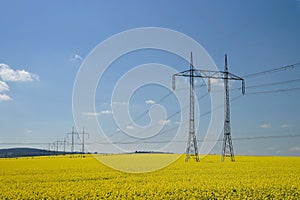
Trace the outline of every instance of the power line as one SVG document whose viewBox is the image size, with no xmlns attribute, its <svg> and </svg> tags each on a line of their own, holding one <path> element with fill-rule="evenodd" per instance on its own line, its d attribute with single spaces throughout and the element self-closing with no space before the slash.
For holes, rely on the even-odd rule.
<svg viewBox="0 0 300 200">
<path fill-rule="evenodd" d="M 233 138 L 231 139 L 235 141 L 254 140 L 272 139 L 289 138 L 293 138 L 300 137 L 300 134 L 292 134 L 288 135 L 275 135 L 263 136 L 243 137 L 239 137 Z M 167 140 L 153 141 L 142 140 L 140 141 L 134 141 L 124 142 L 120 141 L 114 142 L 107 142 L 97 143 L 99 144 L 103 144 L 103 145 L 107 144 L 108 145 L 112 143 L 115 144 L 137 144 L 146 143 L 157 144 L 164 143 L 168 143 L 171 141 Z M 50 143 L 38 142 L 40 143 L 38 143 L 16 142 L 13 143 L 1 142 L 0 145 L 35 145 L 39 144 L 40 145 L 45 145 Z M 215 140 L 197 140 L 197 142 L 212 141 L 222 142 L 222 139 L 219 139 Z M 186 142 L 186 140 L 173 140 L 172 142 L 178 143 L 181 142 Z M 169 129 L 167 130 L 169 131 L 173 130 L 177 128 L 177 126 Z M 85 143 L 88 144 L 95 144 L 93 143 Z"/>
<path fill-rule="evenodd" d="M 185 106 L 181 109 L 175 112 L 167 117 L 166 120 L 168 120 L 177 115 L 178 113 L 179 115 L 182 111 L 183 110 L 188 108 L 190 106 L 188 105 Z M 174 127 L 163 131 L 161 131 L 156 135 L 160 135 L 160 136 L 165 133 L 175 129 L 179 127 L 177 126 Z M 127 141 L 125 140 L 136 138 L 134 137 L 130 137 L 125 139 L 123 139 L 115 142 L 117 143 Z M 203 95 L 196 99 L 200 100 L 207 96 L 209 94 L 207 91 L 207 93 Z M 142 138 L 137 139 L 139 140 L 134 140 L 136 141 L 145 140 Z M 148 137 L 147 139 L 149 139 Z"/>
<path fill-rule="evenodd" d="M 257 88 L 261 87 L 265 87 L 279 85 L 291 83 L 295 82 L 299 82 L 300 80 L 300 79 L 295 79 L 291 80 L 282 81 L 278 82 L 268 83 L 258 85 L 248 86 L 247 89 Z M 239 89 L 241 89 L 240 87 Z"/>
<path fill-rule="evenodd" d="M 294 64 L 288 65 L 272 69 L 259 72 L 258 72 L 251 74 L 249 74 L 242 77 L 246 78 L 252 78 L 256 76 L 265 75 L 263 74 L 278 72 L 290 69 L 292 69 L 300 67 L 300 63 L 296 63 Z"/>
<path fill-rule="evenodd" d="M 294 69 L 300 67 L 300 63 L 295 63 L 295 64 L 283 66 L 284 67 L 279 67 L 272 69 L 245 75 L 244 78 L 250 78 L 254 77 L 271 73 L 280 72 L 285 70 Z M 261 91 L 246 93 L 246 95 L 254 95 L 263 94 L 276 93 L 294 91 L 300 90 L 300 87 L 293 87 L 295 88 L 290 88 L 271 90 Z M 256 88 L 272 86 L 291 83 L 299 82 L 300 80 L 300 79 L 296 79 L 292 80 L 282 81 L 280 82 L 268 83 L 257 85 L 247 86 L 247 89 L 252 89 Z M 0 143 L 0 145 L 49 145 L 49 142 L 12 142 L 10 143 Z M 161 103 L 162 102 L 170 96 L 170 95 L 174 92 L 170 91 L 160 99 L 157 103 Z M 137 121 L 147 114 L 149 113 L 149 108 L 148 110 L 144 112 L 134 119 L 133 121 Z M 222 104 L 220 106 L 215 108 L 215 109 L 202 114 L 200 117 L 204 117 L 208 115 L 214 111 L 220 108 L 222 108 Z M 243 95 L 240 95 L 233 99 L 230 100 L 233 101 L 240 98 Z M 120 131 L 117 131 L 111 135 L 110 135 L 106 137 L 111 137 L 118 133 Z M 79 144 L 75 142 L 71 142 L 74 150 L 74 145 L 78 145 Z M 206 84 L 203 84 L 199 85 L 194 87 L 201 87 L 206 86 Z M 182 111 L 181 110 L 174 113 L 174 116 L 180 113 Z M 160 135 L 161 134 L 165 132 L 170 131 L 168 128 L 167 130 L 161 131 Z M 242 88 L 232 88 L 232 90 L 239 90 Z M 178 88 L 178 90 L 185 89 L 187 88 Z M 64 142 L 64 149 L 65 147 L 65 140 Z M 172 117 L 172 115 L 168 117 L 168 118 Z M 177 127 L 173 127 L 172 130 L 175 128 Z"/>
<path fill-rule="evenodd" d="M 271 90 L 263 91 L 253 92 L 249 92 L 245 93 L 246 96 L 262 94 L 276 93 L 285 92 L 300 90 L 300 87 L 295 87 L 297 88 L 289 88 L 283 89 Z M 202 117 L 204 117 L 219 109 L 223 107 L 225 105 L 221 104 L 223 105 L 220 105 L 216 107 L 212 110 L 206 112 L 200 115 L 200 119 Z M 234 101 L 242 97 L 244 95 L 240 95 L 238 96 L 237 96 L 230 100 L 230 102 Z"/>
<path fill-rule="evenodd" d="M 200 118 L 203 117 L 207 116 L 213 112 L 224 107 L 224 104 L 220 104 L 222 105 L 219 105 L 215 107 L 213 108 L 215 109 L 206 112 L 202 114 L 200 114 Z M 237 96 L 231 99 L 230 102 L 232 102 L 242 97 L 244 95 L 240 95 L 238 96 Z"/>
<path fill-rule="evenodd" d="M 245 93 L 246 96 L 249 95 L 259 94 L 274 93 L 284 92 L 300 90 L 300 87 L 295 87 L 291 88 L 285 88 L 281 89 L 269 90 L 253 92 L 249 92 Z M 249 89 L 255 88 L 258 88 L 266 86 L 271 86 L 280 84 L 285 83 L 296 82 L 300 81 L 300 79 L 296 79 L 294 80 L 284 81 L 280 82 L 270 83 L 258 85 L 250 86 L 246 87 L 247 91 Z M 239 90 L 242 88 L 234 88 L 231 90 Z M 218 91 L 213 91 L 216 92 L 223 92 L 220 90 Z M 242 96 L 237 96 L 239 97 L 243 96 L 241 95 Z"/>
<path fill-rule="evenodd" d="M 137 117 L 130 123 L 126 126 L 132 125 L 133 123 L 138 121 L 139 120 L 148 113 L 149 113 L 150 109 L 147 109 L 146 111 L 142 113 Z M 168 97 L 172 94 L 173 94 L 173 91 L 168 92 L 166 95 L 164 95 L 158 102 L 157 100 L 157 104 L 159 104 L 163 102 Z M 179 110 L 175 112 L 166 119 L 167 120 L 176 115 L 180 113 L 181 113 L 182 110 L 187 108 L 190 105 L 188 105 L 184 106 L 181 110 L 180 108 Z M 106 136 L 109 138 L 111 138 L 117 134 L 121 132 L 125 133 L 123 131 L 119 130 L 116 131 L 110 135 Z M 207 93 L 203 95 L 196 99 L 198 100 L 198 101 L 202 99 L 208 95 L 210 93 Z M 202 84 L 200 85 L 198 86 L 200 87 L 204 86 L 206 85 Z M 94 142 L 97 143 L 99 142 Z"/>
<path fill-rule="evenodd" d="M 136 122 L 141 119 L 141 118 L 149 113 L 150 109 L 149 107 L 148 109 L 132 120 L 133 121 L 129 123 L 125 126 L 129 126 L 131 125 L 135 122 Z M 173 95 L 173 91 L 170 91 L 165 95 L 158 101 L 157 100 L 157 104 L 159 104 L 169 97 L 172 93 Z M 114 136 L 120 132 L 118 129 L 117 131 L 116 131 L 110 135 L 106 136 L 109 138 L 110 138 Z"/>
<path fill-rule="evenodd" d="M 181 113 L 183 109 L 184 110 L 186 109 L 190 106 L 188 105 L 185 106 L 177 111 L 168 116 L 165 120 L 169 120 L 175 116 Z M 202 99 L 208 95 L 209 94 L 207 91 L 207 93 L 203 95 L 196 99 L 198 100 L 198 101 Z M 118 141 L 118 142 L 125 141 L 129 139 L 135 138 L 137 138 L 132 136 L 130 137 L 129 135 L 129 138 L 123 139 Z M 161 131 L 156 135 L 161 135 L 161 133 L 169 132 L 171 130 L 167 129 L 166 131 Z M 139 138 L 140 139 L 135 141 L 143 140 L 143 138 Z M 144 131 L 141 131 L 143 132 L 140 132 L 141 135 Z M 122 132 L 124 131 L 119 131 Z M 173 127 L 172 129 L 174 129 Z M 149 139 L 148 137 L 147 139 Z"/>
<path fill-rule="evenodd" d="M 290 135 L 276 135 L 262 136 L 244 137 L 240 137 L 232 138 L 232 140 L 237 141 L 255 140 L 268 139 L 274 139 L 287 138 L 291 138 L 300 137 L 300 134 L 292 134 Z M 98 143 L 103 145 L 108 144 L 122 144 L 126 145 L 131 144 L 161 144 L 168 143 L 171 141 L 167 140 L 153 141 L 145 140 L 141 140 L 139 141 L 134 141 L 123 142 L 121 141 L 113 142 L 109 143 L 109 142 Z M 207 142 L 205 141 L 214 142 L 219 142 L 223 141 L 223 139 L 209 140 L 201 140 L 197 139 L 197 142 Z M 185 140 L 172 140 L 171 142 L 177 143 L 182 143 L 187 141 Z M 178 127 L 174 127 L 167 130 L 169 130 L 169 131 L 174 129 Z"/>
<path fill-rule="evenodd" d="M 290 88 L 274 90 L 271 90 L 246 93 L 246 95 L 253 95 L 264 94 L 273 93 L 286 92 L 291 91 L 300 90 L 300 87 L 296 87 L 298 88 Z M 49 145 L 49 142 L 1 142 L 0 145 Z M 299 137 L 299 135 L 292 135 L 288 136 L 268 136 L 252 137 L 248 137 L 248 139 L 262 138 L 269 138 L 288 137 Z M 223 105 L 219 105 L 212 110 L 205 112 L 199 116 L 201 117 L 199 118 L 207 116 L 213 112 L 223 107 Z M 177 128 L 179 126 L 177 126 L 170 129 L 165 130 L 160 132 L 160 134 L 163 134 L 164 132 L 168 132 Z M 237 100 L 243 96 L 244 95 L 240 95 L 236 97 L 231 99 L 231 102 Z M 171 116 L 174 116 L 182 111 L 180 110 L 175 112 L 168 117 L 170 120 Z M 197 99 L 199 100 L 203 98 L 209 94 L 210 93 L 207 93 Z M 298 79 L 294 79 L 296 80 L 284 81 L 285 82 L 291 82 L 298 81 Z M 100 144 L 104 144 L 100 142 L 94 142 L 92 143 L 87 143 L 90 144 L 94 144 L 96 143 Z M 83 143 L 78 143 L 74 142 L 74 145 L 78 145 Z M 237 140 L 242 140 L 244 139 L 234 138 L 232 139 Z M 123 141 L 118 141 L 114 143 L 120 143 Z M 185 109 L 188 107 L 186 106 L 182 108 Z M 276 84 L 279 83 L 281 82 L 277 82 Z"/>
<path fill-rule="evenodd" d="M 291 79 L 293 80 L 289 80 L 277 82 L 267 83 L 255 85 L 246 86 L 246 90 L 248 91 L 249 89 L 253 89 L 257 88 L 266 87 L 278 85 L 282 85 L 292 83 L 300 82 L 300 79 Z M 241 87 L 238 87 L 234 88 L 230 88 L 230 90 L 240 90 L 243 88 Z M 216 91 L 212 91 L 212 93 L 224 92 L 222 91 L 224 90 L 214 90 Z"/>
<path fill-rule="evenodd" d="M 284 70 L 296 68 L 300 66 L 300 63 L 296 63 L 294 64 L 285 66 L 272 69 L 254 73 L 252 74 L 245 75 L 244 78 L 251 78 L 256 76 L 263 75 L 269 73 L 282 71 Z M 300 79 L 294 79 L 296 80 L 291 80 L 279 82 L 271 83 L 264 84 L 251 86 L 247 86 L 246 89 L 250 89 L 254 88 L 265 87 L 275 85 L 285 84 L 293 82 L 297 82 L 300 81 Z M 127 125 L 131 125 L 135 122 L 136 122 L 149 113 L 150 109 L 148 109 L 142 113 L 134 119 Z M 283 89 L 285 90 L 263 91 L 264 92 L 247 93 L 247 95 L 259 94 L 266 93 L 282 92 L 285 91 L 296 90 L 294 89 Z M 161 103 L 162 102 L 170 96 L 170 95 L 174 92 L 170 91 L 158 101 L 157 100 L 157 104 Z M 118 130 L 116 131 L 110 135 L 106 136 L 109 138 L 113 137 L 121 131 Z M 233 88 L 230 90 L 238 90 L 243 89 L 240 87 L 238 88 Z M 202 87 L 207 85 L 205 84 L 201 84 L 197 86 L 195 87 Z M 203 114 L 203 116 L 205 116 L 211 113 L 211 111 L 207 111 L 209 112 Z M 179 90 L 183 89 L 187 89 L 185 88 L 180 88 Z M 212 91 L 215 92 L 221 92 L 219 91 Z"/>
<path fill-rule="evenodd" d="M 284 89 L 270 90 L 264 91 L 252 92 L 245 94 L 248 95 L 262 94 L 275 93 L 284 92 L 293 91 L 300 90 L 300 87 L 297 87 L 293 88 L 288 88 Z"/>
<path fill-rule="evenodd" d="M 133 120 L 135 122 L 142 118 L 144 116 L 149 113 L 150 109 L 147 109 L 146 111 L 142 113 L 137 117 Z M 156 104 L 159 104 L 169 97 L 173 92 L 171 91 L 169 92 L 159 100 Z M 127 125 L 132 125 L 132 122 L 129 124 Z"/>
<path fill-rule="evenodd" d="M 285 138 L 289 138 L 300 137 L 300 134 L 295 134 L 293 135 L 277 135 L 263 136 L 247 137 L 235 138 L 235 140 L 249 140 L 264 139 L 270 139 Z"/>
</svg>

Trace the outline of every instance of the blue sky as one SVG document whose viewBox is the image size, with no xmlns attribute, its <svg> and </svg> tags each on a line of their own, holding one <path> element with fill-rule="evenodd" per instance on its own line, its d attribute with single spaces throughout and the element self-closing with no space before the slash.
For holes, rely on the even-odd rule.
<svg viewBox="0 0 300 200">
<path fill-rule="evenodd" d="M 229 70 L 233 73 L 241 76 L 300 62 L 300 0 L 208 1 L 90 1 L 30 1 L 0 1 L 1 12 L 0 21 L 0 60 L 2 72 L 0 86 L 1 99 L 0 104 L 0 143 L 20 142 L 50 142 L 63 139 L 73 126 L 72 103 L 73 84 L 83 59 L 101 42 L 113 35 L 132 28 L 151 27 L 161 27 L 175 30 L 183 33 L 194 39 L 204 47 L 219 68 L 223 68 L 223 57 L 226 52 L 229 57 Z M 255 95 L 247 95 L 233 102 L 231 106 L 232 120 L 232 138 L 271 136 L 277 136 L 299 134 L 300 126 L 299 90 Z M 104 123 L 108 136 L 117 129 L 112 120 L 109 95 L 116 81 L 123 73 L 137 65 L 150 62 L 156 62 L 175 66 L 176 70 L 183 71 L 189 67 L 187 62 L 163 52 L 153 51 L 145 51 L 126 55 L 115 62 L 107 73 L 105 85 L 100 84 L 96 94 L 96 109 L 99 114 L 98 119 Z M 237 154 L 279 154 L 300 155 L 300 137 L 286 137 L 279 139 L 274 138 L 264 139 L 240 140 L 233 141 Z M 169 91 L 155 86 L 142 88 L 133 95 L 131 109 L 133 117 L 149 108 L 149 100 L 156 102 Z M 296 68 L 246 79 L 247 86 L 299 79 L 300 70 Z M 286 88 L 299 87 L 299 82 L 246 90 L 249 92 L 274 90 Z M 176 101 L 171 97 L 168 101 L 162 103 L 170 115 L 177 110 Z M 209 111 L 209 101 L 199 102 L 203 112 Z M 203 119 L 199 137 L 207 129 L 208 119 Z M 174 125 L 180 117 L 176 116 L 169 122 Z M 220 153 L 219 142 L 212 153 Z M 149 121 L 146 116 L 139 124 L 144 125 Z M 232 91 L 231 97 L 239 95 L 239 91 Z M 93 132 L 93 127 L 85 127 L 88 132 Z M 201 89 L 197 97 L 206 91 Z M 45 144 L 36 147 L 46 148 Z M 123 138 L 116 136 L 115 141 Z M 2 144 L 3 148 L 11 146 Z"/>
</svg>

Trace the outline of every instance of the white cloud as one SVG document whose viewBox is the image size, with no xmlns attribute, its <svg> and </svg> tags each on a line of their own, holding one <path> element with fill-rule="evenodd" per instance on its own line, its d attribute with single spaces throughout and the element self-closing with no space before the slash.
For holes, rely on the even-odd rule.
<svg viewBox="0 0 300 200">
<path fill-rule="evenodd" d="M 224 82 L 222 80 L 216 79 L 211 78 L 210 81 L 211 84 L 214 85 L 219 86 L 223 86 Z"/>
<path fill-rule="evenodd" d="M 108 106 L 109 104 L 105 102 L 101 104 L 104 106 Z"/>
<path fill-rule="evenodd" d="M 100 113 L 94 112 L 83 112 L 82 115 L 89 116 L 95 116 L 100 115 Z"/>
<path fill-rule="evenodd" d="M 125 129 L 134 130 L 135 128 L 135 127 L 131 125 L 129 125 L 125 127 L 127 128 Z"/>
<path fill-rule="evenodd" d="M 26 130 L 27 133 L 29 134 L 33 132 L 31 129 Z"/>
<path fill-rule="evenodd" d="M 155 101 L 150 99 L 148 100 L 146 100 L 145 103 L 148 104 L 155 104 Z"/>
<path fill-rule="evenodd" d="M 37 75 L 24 70 L 15 70 L 10 68 L 7 64 L 1 63 L 0 64 L 0 77 L 3 81 L 20 82 L 37 81 L 39 81 L 39 76 Z"/>
<path fill-rule="evenodd" d="M 9 91 L 9 87 L 6 82 L 0 80 L 0 92 Z"/>
<path fill-rule="evenodd" d="M 128 102 L 112 102 L 112 104 L 117 105 L 128 105 Z"/>
<path fill-rule="evenodd" d="M 288 128 L 292 126 L 287 124 L 283 124 L 279 126 L 281 127 L 279 128 Z"/>
<path fill-rule="evenodd" d="M 300 152 L 300 147 L 292 147 L 287 150 L 290 152 Z"/>
<path fill-rule="evenodd" d="M 91 116 L 106 115 L 114 113 L 110 110 L 102 110 L 104 111 L 96 112 L 84 112 L 81 114 L 87 116 Z"/>
<path fill-rule="evenodd" d="M 159 119 L 158 124 L 163 125 L 165 125 L 170 124 L 171 120 L 160 120 Z"/>
<path fill-rule="evenodd" d="M 80 60 L 78 61 L 83 61 L 83 58 L 78 54 L 74 54 L 70 60 L 73 61 L 75 61 Z"/>
<path fill-rule="evenodd" d="M 267 150 L 271 151 L 275 151 L 277 149 L 274 147 L 268 147 Z"/>
<path fill-rule="evenodd" d="M 0 94 L 0 101 L 8 101 L 13 100 L 11 97 L 5 94 Z"/>
<path fill-rule="evenodd" d="M 284 154 L 289 153 L 300 153 L 300 147 L 289 147 L 291 148 L 279 150 L 275 153 L 280 153 L 281 154 L 286 153 Z"/>
<path fill-rule="evenodd" d="M 263 128 L 267 129 L 265 128 L 271 128 L 271 124 L 262 124 L 258 127 Z"/>
<path fill-rule="evenodd" d="M 109 114 L 113 114 L 112 110 L 102 110 L 104 111 L 100 111 L 100 114 L 106 115 Z"/>
<path fill-rule="evenodd" d="M 2 63 L 0 63 L 0 101 L 7 101 L 12 100 L 12 98 L 3 92 L 6 92 L 10 90 L 10 89 L 7 83 L 5 82 L 24 82 L 39 81 L 39 76 L 37 75 L 24 70 L 17 70 L 10 68 L 10 66 L 6 64 Z"/>
</svg>

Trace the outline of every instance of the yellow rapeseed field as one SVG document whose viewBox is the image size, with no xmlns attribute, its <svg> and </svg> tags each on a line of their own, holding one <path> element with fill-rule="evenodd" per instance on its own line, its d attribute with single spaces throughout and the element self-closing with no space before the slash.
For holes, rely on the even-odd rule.
<svg viewBox="0 0 300 200">
<path fill-rule="evenodd" d="M 221 164 L 219 156 L 208 156 L 204 158 L 198 163 L 191 160 L 187 163 L 184 162 L 184 156 L 182 156 L 176 161 L 170 165 L 160 170 L 148 173 L 126 173 L 112 169 L 102 164 L 94 157 L 90 155 L 83 158 L 78 155 L 73 157 L 69 156 L 61 156 L 26 158 L 20 158 L 0 159 L 0 199 L 300 199 L 300 157 L 265 157 L 237 156 L 234 164 L 228 160 Z M 136 155 L 122 155 L 117 159 L 120 163 L 128 161 L 128 158 L 135 156 L 145 157 L 146 160 L 159 160 L 158 158 L 167 155 L 147 154 L 138 154 Z M 105 159 L 115 159 L 114 155 L 105 157 Z"/>
</svg>

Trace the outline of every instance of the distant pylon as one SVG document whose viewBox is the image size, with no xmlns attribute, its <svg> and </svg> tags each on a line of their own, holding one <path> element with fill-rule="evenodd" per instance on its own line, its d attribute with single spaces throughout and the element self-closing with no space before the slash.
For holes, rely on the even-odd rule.
<svg viewBox="0 0 300 200">
<path fill-rule="evenodd" d="M 235 161 L 234 154 L 233 146 L 231 136 L 230 114 L 230 108 L 229 93 L 229 89 L 228 76 L 229 72 L 228 71 L 227 60 L 227 56 L 225 53 L 225 61 L 224 80 L 224 88 L 225 92 L 224 103 L 224 113 L 225 117 L 224 122 L 224 134 L 222 150 L 222 154 L 221 161 L 223 162 L 225 158 L 226 157 L 230 157 L 232 162 L 234 162 Z"/>
<path fill-rule="evenodd" d="M 79 136 L 78 135 L 78 134 L 75 130 L 73 126 L 72 128 L 72 132 L 67 134 L 67 135 L 71 135 L 71 153 L 74 153 L 75 147 L 75 135 Z"/>
<path fill-rule="evenodd" d="M 66 138 L 64 138 L 63 145 L 63 151 L 66 152 L 66 141 L 67 143 Z"/>
<path fill-rule="evenodd" d="M 82 142 L 82 149 L 81 151 L 84 155 L 85 151 L 85 135 L 87 135 L 89 134 L 85 132 L 84 128 L 83 127 L 83 132 L 82 133 L 78 133 L 82 135 L 82 140 L 81 138 Z"/>
</svg>

